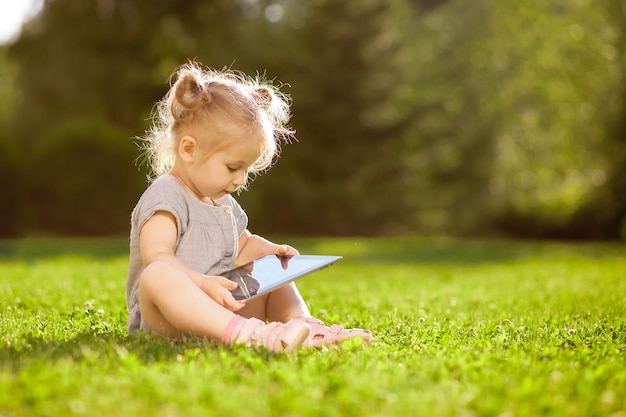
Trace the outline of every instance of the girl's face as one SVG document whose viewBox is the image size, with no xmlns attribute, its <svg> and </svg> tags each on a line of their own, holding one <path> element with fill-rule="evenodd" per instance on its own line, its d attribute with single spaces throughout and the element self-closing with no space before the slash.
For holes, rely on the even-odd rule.
<svg viewBox="0 0 626 417">
<path fill-rule="evenodd" d="M 248 174 L 250 166 L 256 162 L 260 155 L 256 141 L 251 139 L 233 140 L 232 144 L 217 150 L 206 150 L 199 147 L 197 141 L 191 154 L 188 153 L 182 172 L 175 173 L 196 196 L 203 201 L 210 203 L 212 202 L 206 199 L 215 200 L 232 193 L 246 184 Z"/>
</svg>

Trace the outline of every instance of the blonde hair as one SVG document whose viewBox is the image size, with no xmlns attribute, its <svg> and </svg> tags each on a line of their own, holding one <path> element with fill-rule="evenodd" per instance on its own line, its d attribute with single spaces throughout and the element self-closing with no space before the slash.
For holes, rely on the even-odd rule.
<svg viewBox="0 0 626 417">
<path fill-rule="evenodd" d="M 181 137 L 199 124 L 201 127 L 212 126 L 218 128 L 225 125 L 235 126 L 248 137 L 253 138 L 261 137 L 260 158 L 249 168 L 249 173 L 256 174 L 270 168 L 279 152 L 279 145 L 282 140 L 289 141 L 294 138 L 294 131 L 287 126 L 290 116 L 290 99 L 270 82 L 259 76 L 252 78 L 241 73 L 229 70 L 202 69 L 197 63 L 191 62 L 177 70 L 175 81 L 163 99 L 156 103 L 152 117 L 153 125 L 143 138 L 141 146 L 151 169 L 150 179 L 153 179 L 169 172 L 175 162 L 175 150 Z M 210 146 L 216 147 L 228 145 L 217 140 L 229 141 L 228 135 L 222 134 L 217 137 L 210 138 Z"/>
</svg>

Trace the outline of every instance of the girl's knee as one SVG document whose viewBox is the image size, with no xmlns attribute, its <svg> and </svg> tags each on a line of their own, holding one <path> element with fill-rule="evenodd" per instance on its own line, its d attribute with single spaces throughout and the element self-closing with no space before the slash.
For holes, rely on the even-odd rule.
<svg viewBox="0 0 626 417">
<path fill-rule="evenodd" d="M 172 268 L 167 262 L 157 261 L 150 264 L 144 269 L 139 278 L 139 288 L 140 292 L 152 289 L 153 288 L 163 282 L 165 277 L 169 275 L 173 272 Z"/>
</svg>

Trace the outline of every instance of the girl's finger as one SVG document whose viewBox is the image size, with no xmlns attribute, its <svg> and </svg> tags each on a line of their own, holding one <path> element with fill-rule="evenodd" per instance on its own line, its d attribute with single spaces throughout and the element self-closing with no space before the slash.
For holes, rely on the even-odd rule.
<svg viewBox="0 0 626 417">
<path fill-rule="evenodd" d="M 234 281 L 232 281 L 224 277 L 220 277 L 221 279 L 219 282 L 223 287 L 229 290 L 233 290 L 233 289 L 237 288 L 238 284 Z"/>
</svg>

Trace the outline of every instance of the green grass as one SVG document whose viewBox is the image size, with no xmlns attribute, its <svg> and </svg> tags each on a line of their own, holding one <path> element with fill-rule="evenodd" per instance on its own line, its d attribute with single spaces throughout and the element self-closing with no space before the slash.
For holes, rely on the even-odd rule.
<svg viewBox="0 0 626 417">
<path fill-rule="evenodd" d="M 126 240 L 30 240 L 0 243 L 0 416 L 224 416 L 228 415 L 283 416 L 626 416 L 626 244 L 579 244 L 408 239 L 381 239 L 304 240 L 293 242 L 302 252 L 344 255 L 344 261 L 298 282 L 314 314 L 326 321 L 372 329 L 376 342 L 368 347 L 348 342 L 337 348 L 300 351 L 292 356 L 198 342 L 175 344 L 152 338 L 129 338 L 125 333 L 124 289 L 127 258 Z"/>
</svg>

